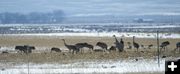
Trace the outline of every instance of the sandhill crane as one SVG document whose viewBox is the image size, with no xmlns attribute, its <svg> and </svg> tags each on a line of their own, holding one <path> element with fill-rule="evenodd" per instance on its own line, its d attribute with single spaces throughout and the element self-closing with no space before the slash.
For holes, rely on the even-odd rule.
<svg viewBox="0 0 180 74">
<path fill-rule="evenodd" d="M 24 45 L 25 49 L 24 48 L 26 54 L 27 53 L 32 53 L 32 50 L 35 50 L 35 47 L 34 46 Z"/>
<path fill-rule="evenodd" d="M 97 42 L 96 46 L 102 47 L 101 48 L 105 51 L 106 51 L 108 46 L 107 45 L 106 43 L 102 42 Z"/>
<path fill-rule="evenodd" d="M 51 49 L 51 53 L 53 51 L 57 52 L 61 52 L 61 50 L 60 49 L 56 47 L 52 47 Z"/>
<path fill-rule="evenodd" d="M 152 49 L 150 48 L 153 47 L 153 44 L 149 44 L 151 45 L 148 45 L 148 49 Z"/>
<path fill-rule="evenodd" d="M 2 54 L 6 54 L 10 53 L 6 50 L 7 51 L 2 51 Z"/>
<path fill-rule="evenodd" d="M 121 42 L 118 41 L 115 35 L 112 36 L 115 38 L 115 42 L 116 48 L 120 51 L 118 52 L 122 52 L 124 49 L 124 43 L 121 38 Z"/>
<path fill-rule="evenodd" d="M 84 48 L 87 43 L 78 43 L 74 45 L 79 49 L 80 49 L 80 50 L 82 54 L 82 48 Z"/>
<path fill-rule="evenodd" d="M 76 44 L 75 44 L 77 48 L 81 49 L 81 53 L 82 52 L 82 48 L 86 47 L 92 50 L 93 50 L 94 46 L 90 44 L 86 43 L 78 43 Z"/>
<path fill-rule="evenodd" d="M 33 46 L 26 45 L 22 46 L 15 46 L 15 50 L 20 50 L 18 51 L 23 52 L 27 54 L 27 53 L 31 53 L 33 49 L 34 51 L 35 49 L 35 47 Z"/>
<path fill-rule="evenodd" d="M 62 39 L 64 43 L 65 47 L 67 47 L 69 50 L 70 53 L 72 49 L 73 50 L 72 54 L 73 52 L 73 55 L 75 50 L 77 54 L 78 51 L 79 53 L 79 49 L 74 45 L 70 45 L 66 44 L 65 39 Z"/>
<path fill-rule="evenodd" d="M 180 53 L 180 42 L 178 42 L 177 41 L 175 50 L 179 50 Z"/>
<path fill-rule="evenodd" d="M 26 52 L 25 51 L 24 48 L 25 50 L 24 46 L 15 46 L 15 50 L 22 52 Z"/>
<path fill-rule="evenodd" d="M 138 53 L 139 45 L 139 44 L 135 42 L 135 36 L 133 36 L 133 45 L 135 49 L 136 47 L 137 51 Z"/>
<path fill-rule="evenodd" d="M 116 47 L 115 46 L 111 46 L 109 49 L 110 53 L 112 51 L 116 51 Z"/>
<path fill-rule="evenodd" d="M 162 42 L 160 46 L 161 47 L 160 51 L 162 51 L 163 48 L 165 52 L 165 50 L 166 50 L 168 45 L 170 45 L 170 42 L 168 41 L 164 41 L 166 42 Z"/>
<path fill-rule="evenodd" d="M 84 46 L 92 50 L 93 52 L 94 46 L 90 44 L 87 44 Z"/>
<path fill-rule="evenodd" d="M 124 42 L 122 38 L 121 38 L 120 42 L 122 45 L 122 52 L 124 49 Z"/>
<path fill-rule="evenodd" d="M 142 43 L 141 46 L 140 44 L 141 48 L 145 49 L 145 47 Z"/>
<path fill-rule="evenodd" d="M 127 42 L 128 46 L 127 50 L 128 49 L 132 49 L 132 46 L 130 42 Z"/>
<path fill-rule="evenodd" d="M 120 42 L 123 46 L 124 44 L 124 42 L 122 38 L 121 38 Z"/>
</svg>

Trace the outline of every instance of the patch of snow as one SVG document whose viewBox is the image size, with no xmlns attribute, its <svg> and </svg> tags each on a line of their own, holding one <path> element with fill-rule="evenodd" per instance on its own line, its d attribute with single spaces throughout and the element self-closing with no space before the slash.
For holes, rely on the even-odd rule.
<svg viewBox="0 0 180 74">
<path fill-rule="evenodd" d="M 56 64 L 58 63 L 52 64 L 32 64 L 31 62 L 29 72 L 32 74 L 37 74 L 58 73 L 123 73 L 140 72 L 148 72 L 146 73 L 152 72 L 150 73 L 157 72 L 164 72 L 165 70 L 165 60 L 163 59 L 161 59 L 160 63 L 160 67 L 158 67 L 158 64 L 156 60 L 148 59 L 143 59 L 138 61 L 132 60 L 121 60 L 111 61 L 89 61 L 87 62 L 83 61 L 67 64 Z M 4 70 L 0 70 L 0 74 L 12 74 L 27 73 L 28 71 L 27 66 L 23 64 L 24 65 L 19 65 L 13 66 L 16 68 L 8 68 Z"/>
<path fill-rule="evenodd" d="M 13 50 L 15 50 L 15 47 L 3 46 L 2 45 L 0 49 L 2 49 L 0 51 Z"/>
</svg>

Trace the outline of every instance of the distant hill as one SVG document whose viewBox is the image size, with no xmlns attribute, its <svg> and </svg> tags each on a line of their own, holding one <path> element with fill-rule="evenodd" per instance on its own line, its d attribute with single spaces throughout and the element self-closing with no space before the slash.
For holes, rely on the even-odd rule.
<svg viewBox="0 0 180 74">
<path fill-rule="evenodd" d="M 33 12 L 28 14 L 14 13 L 4 12 L 6 13 L 0 13 L 0 24 L 43 24 L 66 23 L 136 23 L 138 22 L 134 21 L 135 18 L 146 19 L 150 19 L 154 21 L 150 22 L 144 22 L 142 21 L 137 23 L 140 23 L 172 23 L 180 23 L 180 15 L 148 15 L 136 15 L 132 16 L 118 15 L 109 15 L 93 16 L 73 16 L 65 15 L 62 11 L 58 10 L 60 11 L 46 12 L 48 13 Z"/>
<path fill-rule="evenodd" d="M 86 16 L 82 17 L 84 16 L 78 17 L 66 17 L 66 19 L 61 22 L 66 23 L 138 23 L 133 20 L 136 18 L 146 19 L 144 20 L 149 19 L 154 20 L 151 22 L 141 22 L 144 23 L 180 23 L 180 15 L 173 16 L 163 15 L 145 15 L 141 16 L 143 15 L 139 16 L 141 15 L 137 16 L 138 15 L 132 16 L 126 16 L 120 15 L 116 16 L 112 15 L 107 15 L 109 16 Z"/>
</svg>

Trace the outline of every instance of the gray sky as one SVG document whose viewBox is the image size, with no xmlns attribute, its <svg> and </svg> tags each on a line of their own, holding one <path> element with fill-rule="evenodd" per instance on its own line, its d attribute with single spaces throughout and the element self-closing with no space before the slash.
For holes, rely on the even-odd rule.
<svg viewBox="0 0 180 74">
<path fill-rule="evenodd" d="M 66 14 L 70 16 L 90 16 L 109 15 L 180 15 L 180 0 L 0 0 L 0 12 L 20 12 L 24 13 L 33 12 L 45 12 L 55 10 L 61 10 Z"/>
</svg>

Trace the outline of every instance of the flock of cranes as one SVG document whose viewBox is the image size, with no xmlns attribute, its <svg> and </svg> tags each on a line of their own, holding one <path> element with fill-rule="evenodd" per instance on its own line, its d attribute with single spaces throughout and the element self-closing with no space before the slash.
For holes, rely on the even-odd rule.
<svg viewBox="0 0 180 74">
<path fill-rule="evenodd" d="M 116 50 L 116 49 L 120 52 L 124 51 L 124 42 L 122 38 L 121 38 L 119 42 L 117 38 L 114 34 L 113 36 L 115 39 L 115 43 L 114 41 L 115 46 L 112 46 L 108 49 L 108 45 L 104 42 L 97 42 L 96 45 L 97 46 L 101 47 L 104 52 L 108 50 L 109 50 L 109 51 Z M 90 44 L 83 42 L 85 43 L 77 43 L 73 45 L 70 45 L 66 43 L 65 39 L 62 39 L 63 43 L 64 41 L 64 46 L 68 49 L 70 50 L 68 51 L 74 53 L 72 54 L 76 53 L 76 54 L 81 51 L 81 53 L 84 47 L 88 48 L 88 49 L 93 51 L 94 50 L 94 46 Z M 16 45 L 15 50 L 17 50 L 21 52 L 27 53 L 31 53 L 33 49 L 34 50 L 35 50 L 35 46 L 24 45 L 22 46 L 17 46 Z M 140 46 L 138 43 L 138 42 L 135 41 L 135 36 L 133 36 L 133 41 L 131 46 L 131 42 L 127 42 L 128 48 L 126 49 L 132 49 L 132 44 L 133 46 L 136 50 L 138 53 Z M 162 42 L 160 46 L 160 50 L 161 52 L 163 48 L 165 52 L 165 49 L 166 51 L 168 45 L 170 45 L 170 42 L 168 41 L 164 41 L 166 42 Z M 57 52 L 61 52 L 61 49 L 56 47 L 52 47 L 51 49 L 51 53 L 53 51 Z M 179 50 L 180 53 L 180 42 L 178 42 L 177 41 L 175 50 Z M 151 45 L 148 45 L 148 49 L 152 49 L 150 48 L 153 47 L 153 44 L 149 44 Z M 141 47 L 144 47 L 142 44 Z"/>
</svg>

